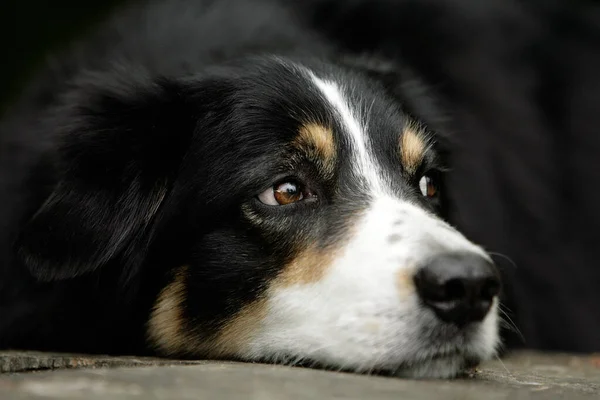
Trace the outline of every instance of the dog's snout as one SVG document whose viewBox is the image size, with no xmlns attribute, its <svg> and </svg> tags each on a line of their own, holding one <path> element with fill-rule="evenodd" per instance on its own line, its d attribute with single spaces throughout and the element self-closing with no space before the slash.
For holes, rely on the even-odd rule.
<svg viewBox="0 0 600 400">
<path fill-rule="evenodd" d="M 437 256 L 429 260 L 419 268 L 414 278 L 415 283 L 418 293 L 424 304 L 433 310 L 439 318 L 446 322 L 462 326 L 470 322 L 481 321 L 486 316 L 493 302 L 493 298 L 499 294 L 501 285 L 500 277 L 492 262 L 478 254 L 464 253 L 445 253 Z"/>
</svg>

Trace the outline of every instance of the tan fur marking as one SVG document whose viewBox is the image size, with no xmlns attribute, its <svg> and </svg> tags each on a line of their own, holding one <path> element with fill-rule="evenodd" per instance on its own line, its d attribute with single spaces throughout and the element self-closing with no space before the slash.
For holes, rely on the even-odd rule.
<svg viewBox="0 0 600 400">
<path fill-rule="evenodd" d="M 268 308 L 268 294 L 270 290 L 276 289 L 299 284 L 308 284 L 320 280 L 324 274 L 327 267 L 331 262 L 333 256 L 330 252 L 311 250 L 305 250 L 288 264 L 280 275 L 271 283 L 270 288 L 265 296 L 246 306 L 235 316 L 224 325 L 220 332 L 214 340 L 214 344 L 210 350 L 210 355 L 214 357 L 231 356 L 243 352 L 244 345 L 250 341 L 254 332 L 258 329 L 267 314 Z"/>
<path fill-rule="evenodd" d="M 410 174 L 414 174 L 422 162 L 427 147 L 427 143 L 421 130 L 415 123 L 410 123 L 405 126 L 401 137 L 399 146 L 401 161 L 406 171 Z"/>
<path fill-rule="evenodd" d="M 324 275 L 328 267 L 332 262 L 335 256 L 335 251 L 329 250 L 316 250 L 311 248 L 303 251 L 284 267 L 283 271 L 270 285 L 265 296 L 244 307 L 240 312 L 225 324 L 215 339 L 209 354 L 214 357 L 221 357 L 234 355 L 243 352 L 244 345 L 249 342 L 261 323 L 266 317 L 268 309 L 268 298 L 270 290 L 275 290 L 295 285 L 307 284 L 318 282 Z"/>
<path fill-rule="evenodd" d="M 330 246 L 319 248 L 313 245 L 309 245 L 304 248 L 297 249 L 296 256 L 285 265 L 279 275 L 271 285 L 271 288 L 283 288 L 296 285 L 302 285 L 314 283 L 320 281 L 324 276 L 330 266 L 343 250 L 347 244 L 348 240 L 356 234 L 356 230 L 358 226 L 356 222 L 353 224 L 349 224 L 345 229 L 344 237 L 339 237 L 334 246 Z M 353 217 L 358 221 L 362 216 L 362 211 L 355 211 Z"/>
<path fill-rule="evenodd" d="M 314 162 L 321 168 L 326 175 L 331 175 L 334 171 L 336 156 L 336 148 L 332 129 L 316 123 L 307 123 L 300 128 L 299 133 L 293 144 L 299 150 L 303 152 Z"/>
<path fill-rule="evenodd" d="M 256 331 L 267 314 L 267 302 L 265 298 L 261 298 L 244 307 L 232 318 L 223 326 L 219 333 L 214 339 L 213 345 L 209 351 L 210 356 L 219 358 L 224 357 L 231 357 L 243 352 L 245 345 L 249 342 Z"/>
<path fill-rule="evenodd" d="M 415 272 L 414 268 L 401 268 L 396 272 L 395 281 L 396 285 L 400 297 L 404 298 L 414 293 L 415 289 L 413 278 Z"/>
<path fill-rule="evenodd" d="M 317 282 L 322 279 L 328 267 L 333 260 L 334 256 L 331 251 L 321 250 L 319 251 L 310 249 L 302 252 L 296 257 L 284 268 L 282 272 L 276 280 L 273 285 L 279 288 L 297 285 L 308 284 Z"/>
<path fill-rule="evenodd" d="M 149 341 L 163 353 L 169 355 L 174 355 L 188 347 L 191 341 L 195 341 L 184 328 L 185 322 L 183 314 L 182 305 L 186 295 L 186 288 L 185 281 L 188 274 L 188 266 L 182 266 L 175 273 L 173 281 L 164 288 L 159 295 L 149 318 L 147 331 Z"/>
<path fill-rule="evenodd" d="M 193 326 L 187 326 L 182 306 L 186 296 L 186 280 L 188 276 L 188 267 L 182 267 L 176 271 L 173 281 L 160 292 L 148 322 L 148 339 L 163 355 L 176 356 L 182 354 L 188 354 L 211 358 L 217 358 L 234 357 L 243 353 L 247 344 L 251 342 L 254 333 L 258 330 L 268 311 L 269 292 L 290 286 L 317 282 L 322 279 L 336 255 L 336 251 L 332 249 L 315 249 L 311 248 L 302 251 L 284 267 L 280 275 L 271 282 L 264 296 L 245 306 L 224 324 L 215 335 L 208 337 L 201 337 L 194 330 Z"/>
<path fill-rule="evenodd" d="M 149 341 L 164 355 L 176 356 L 183 353 L 214 358 L 237 356 L 250 339 L 252 334 L 266 315 L 266 301 L 262 298 L 244 307 L 222 327 L 215 336 L 203 338 L 194 333 L 193 328 L 185 327 L 182 305 L 186 295 L 186 285 L 185 281 L 188 275 L 188 267 L 184 266 L 178 269 L 172 282 L 163 289 L 159 295 L 149 320 L 147 332 Z"/>
<path fill-rule="evenodd" d="M 183 312 L 182 305 L 186 296 L 186 281 L 188 274 L 188 267 L 184 266 L 176 271 L 173 281 L 166 286 L 160 293 L 154 307 L 149 320 L 147 332 L 149 341 L 164 355 L 176 356 L 183 353 L 194 354 L 205 357 L 215 358 L 232 357 L 244 352 L 244 347 L 251 339 L 253 334 L 267 314 L 267 297 L 262 297 L 244 307 L 224 324 L 217 334 L 211 337 L 202 338 L 197 336 L 192 329 L 186 327 Z M 327 266 L 332 261 L 332 254 L 311 250 L 302 252 L 300 256 L 296 257 L 272 283 L 270 287 L 283 287 L 299 284 L 306 284 L 318 281 L 324 274 Z"/>
</svg>

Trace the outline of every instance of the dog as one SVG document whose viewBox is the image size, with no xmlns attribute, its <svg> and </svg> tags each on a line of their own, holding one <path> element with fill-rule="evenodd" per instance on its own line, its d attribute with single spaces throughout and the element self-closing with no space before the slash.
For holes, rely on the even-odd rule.
<svg viewBox="0 0 600 400">
<path fill-rule="evenodd" d="M 450 378 L 494 355 L 499 347 L 498 299 L 502 283 L 490 256 L 444 220 L 444 156 L 439 147 L 444 117 L 416 75 L 400 67 L 402 81 L 390 90 L 380 66 L 345 57 L 332 45 L 296 18 L 285 4 L 267 0 L 156 0 L 120 10 L 90 36 L 50 63 L 6 116 L 1 128 L 2 239 L 0 294 L 0 348 L 234 360 L 311 366 L 360 372 L 380 372 L 399 376 Z"/>
</svg>

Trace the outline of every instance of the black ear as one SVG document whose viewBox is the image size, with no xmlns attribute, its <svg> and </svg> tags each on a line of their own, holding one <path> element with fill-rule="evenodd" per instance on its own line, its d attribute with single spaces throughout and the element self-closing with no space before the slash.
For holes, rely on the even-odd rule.
<svg viewBox="0 0 600 400">
<path fill-rule="evenodd" d="M 71 278 L 93 271 L 119 257 L 126 268 L 138 258 L 148 244 L 148 231 L 155 216 L 167 194 L 195 128 L 198 112 L 187 95 L 185 84 L 165 79 L 152 79 L 140 73 L 135 75 L 94 75 L 78 81 L 46 128 L 58 137 L 57 152 L 59 176 L 54 190 L 41 207 L 22 229 L 16 243 L 18 257 L 38 279 L 47 281 Z"/>
</svg>

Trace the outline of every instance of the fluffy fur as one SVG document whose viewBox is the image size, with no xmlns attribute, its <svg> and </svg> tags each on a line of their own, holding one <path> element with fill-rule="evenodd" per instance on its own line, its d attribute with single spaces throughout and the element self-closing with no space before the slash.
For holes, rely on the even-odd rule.
<svg viewBox="0 0 600 400">
<path fill-rule="evenodd" d="M 91 37 L 59 60 L 58 68 L 41 77 L 1 127 L 2 149 L 12 149 L 2 160 L 3 186 L 2 273 L 0 281 L 0 347 L 89 352 L 152 354 L 180 357 L 204 357 L 292 363 L 303 362 L 356 371 L 382 371 L 409 376 L 453 377 L 466 367 L 494 355 L 498 344 L 497 295 L 495 275 L 482 315 L 466 324 L 452 324 L 441 319 L 415 287 L 414 274 L 443 254 L 468 254 L 491 271 L 489 255 L 444 221 L 443 160 L 433 137 L 443 132 L 443 118 L 410 69 L 396 64 L 393 71 L 352 56 L 347 59 L 276 1 L 155 1 L 123 10 Z M 277 198 L 291 202 L 275 206 Z"/>
</svg>

